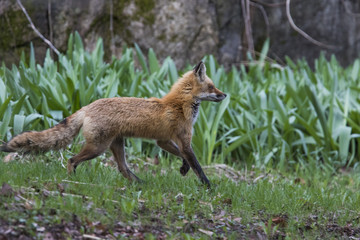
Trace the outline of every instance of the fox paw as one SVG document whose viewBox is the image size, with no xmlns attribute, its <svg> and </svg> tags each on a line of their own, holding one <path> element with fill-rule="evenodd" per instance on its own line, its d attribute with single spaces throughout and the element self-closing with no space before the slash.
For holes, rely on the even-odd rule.
<svg viewBox="0 0 360 240">
<path fill-rule="evenodd" d="M 186 163 L 184 162 L 181 168 L 180 167 L 180 172 L 184 177 L 186 175 L 190 168 L 190 166 Z"/>
<path fill-rule="evenodd" d="M 70 159 L 67 164 L 67 171 L 70 176 L 70 174 L 74 174 L 76 173 L 76 169 L 77 165 L 74 164 L 72 159 Z"/>
</svg>

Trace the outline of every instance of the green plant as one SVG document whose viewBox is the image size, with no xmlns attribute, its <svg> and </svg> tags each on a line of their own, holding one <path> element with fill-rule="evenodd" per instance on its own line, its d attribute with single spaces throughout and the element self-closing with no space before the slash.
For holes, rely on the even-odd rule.
<svg viewBox="0 0 360 240">
<path fill-rule="evenodd" d="M 333 56 L 328 62 L 322 54 L 315 62 L 314 70 L 303 60 L 294 63 L 289 58 L 285 67 L 264 61 L 270 44 L 266 42 L 259 59 L 250 62 L 249 67 L 240 66 L 227 72 L 217 64 L 213 56 L 205 57 L 207 72 L 218 88 L 230 95 L 220 104 L 202 102 L 198 120 L 194 127 L 193 148 L 200 161 L 207 164 L 215 162 L 275 167 L 283 169 L 293 169 L 314 163 L 318 166 L 335 169 L 342 166 L 358 166 L 359 152 L 360 123 L 359 104 L 360 59 L 346 68 L 341 67 Z M 104 61 L 103 44 L 101 38 L 92 52 L 86 52 L 78 32 L 70 36 L 66 53 L 55 62 L 48 52 L 42 65 L 36 63 L 32 46 L 28 61 L 22 54 L 20 63 L 10 69 L 3 64 L 0 70 L 0 136 L 5 141 L 25 130 L 41 130 L 52 126 L 82 107 L 99 98 L 108 97 L 162 97 L 168 92 L 171 86 L 182 73 L 192 68 L 187 66 L 183 71 L 178 71 L 173 61 L 168 57 L 160 64 L 152 48 L 148 52 L 147 58 L 136 44 L 134 49 L 124 48 L 121 59 L 113 58 L 109 64 Z M 147 140 L 128 139 L 130 155 L 143 153 L 155 156 L 160 150 Z M 141 65 L 136 68 L 135 57 Z"/>
</svg>

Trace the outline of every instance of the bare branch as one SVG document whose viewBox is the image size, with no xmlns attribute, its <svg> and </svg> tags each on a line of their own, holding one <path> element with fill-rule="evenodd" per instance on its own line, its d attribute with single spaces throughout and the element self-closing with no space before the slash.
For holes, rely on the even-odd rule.
<svg viewBox="0 0 360 240">
<path fill-rule="evenodd" d="M 271 3 L 267 3 L 260 0 L 253 0 L 251 1 L 256 2 L 262 5 L 269 7 L 280 7 L 278 6 L 284 5 L 287 3 L 285 2 Z"/>
<path fill-rule="evenodd" d="M 305 38 L 314 44 L 318 46 L 330 49 L 336 49 L 336 46 L 325 44 L 314 39 L 306 33 L 300 29 L 300 28 L 296 26 L 292 18 L 290 11 L 290 0 L 286 0 L 286 14 L 289 22 L 292 28 L 300 34 Z"/>
<path fill-rule="evenodd" d="M 344 6 L 346 13 L 347 13 L 352 16 L 358 18 L 356 17 L 360 17 L 360 14 L 359 13 L 355 13 L 351 11 L 348 7 L 348 6 L 345 2 L 345 0 L 341 0 L 341 1 Z"/>
<path fill-rule="evenodd" d="M 250 2 L 250 5 L 258 8 L 262 14 L 266 25 L 266 31 L 267 37 L 268 39 L 270 35 L 269 20 L 267 14 L 263 6 L 254 2 Z"/>
<path fill-rule="evenodd" d="M 48 46 L 58 55 L 60 55 L 60 53 L 51 42 L 42 35 L 37 29 L 33 23 L 26 10 L 22 4 L 20 0 L 17 0 L 17 2 L 20 7 L 27 18 L 29 22 L 31 27 L 34 31 Z"/>
<path fill-rule="evenodd" d="M 251 54 L 253 55 L 254 50 L 254 46 L 252 34 L 252 30 L 250 18 L 250 1 L 248 0 L 243 0 L 241 1 L 243 16 L 245 24 L 245 29 L 246 37 L 248 48 Z"/>
</svg>

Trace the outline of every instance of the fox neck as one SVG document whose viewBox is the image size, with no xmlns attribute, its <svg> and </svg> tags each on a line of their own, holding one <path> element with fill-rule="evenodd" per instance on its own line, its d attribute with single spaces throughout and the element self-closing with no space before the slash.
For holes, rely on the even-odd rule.
<svg viewBox="0 0 360 240">
<path fill-rule="evenodd" d="M 192 122 L 194 125 L 196 121 L 199 113 L 199 108 L 201 101 L 202 100 L 196 99 L 195 100 L 191 105 L 192 111 Z"/>
<path fill-rule="evenodd" d="M 190 95 L 191 88 L 188 92 L 187 88 L 173 87 L 169 93 L 160 100 L 165 104 L 169 106 L 173 106 L 173 108 L 182 111 L 183 114 L 185 119 L 189 121 L 193 124 L 194 124 L 197 118 L 199 111 L 199 107 L 201 102 L 202 101 L 191 94 Z"/>
</svg>

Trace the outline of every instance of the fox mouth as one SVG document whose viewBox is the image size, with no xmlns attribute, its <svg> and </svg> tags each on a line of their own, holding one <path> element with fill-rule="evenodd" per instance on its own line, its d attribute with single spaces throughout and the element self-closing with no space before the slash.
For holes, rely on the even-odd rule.
<svg viewBox="0 0 360 240">
<path fill-rule="evenodd" d="M 212 101 L 219 102 L 225 99 L 227 95 L 225 94 L 220 94 L 222 95 L 217 95 L 215 99 Z"/>
<path fill-rule="evenodd" d="M 220 102 L 226 98 L 226 94 L 222 95 L 212 96 L 206 99 L 206 100 L 216 102 Z"/>
<path fill-rule="evenodd" d="M 198 98 L 199 100 L 204 101 L 208 101 L 219 102 L 226 98 L 227 95 L 225 94 L 216 94 L 218 95 L 212 94 L 214 95 L 210 95 Z"/>
</svg>

